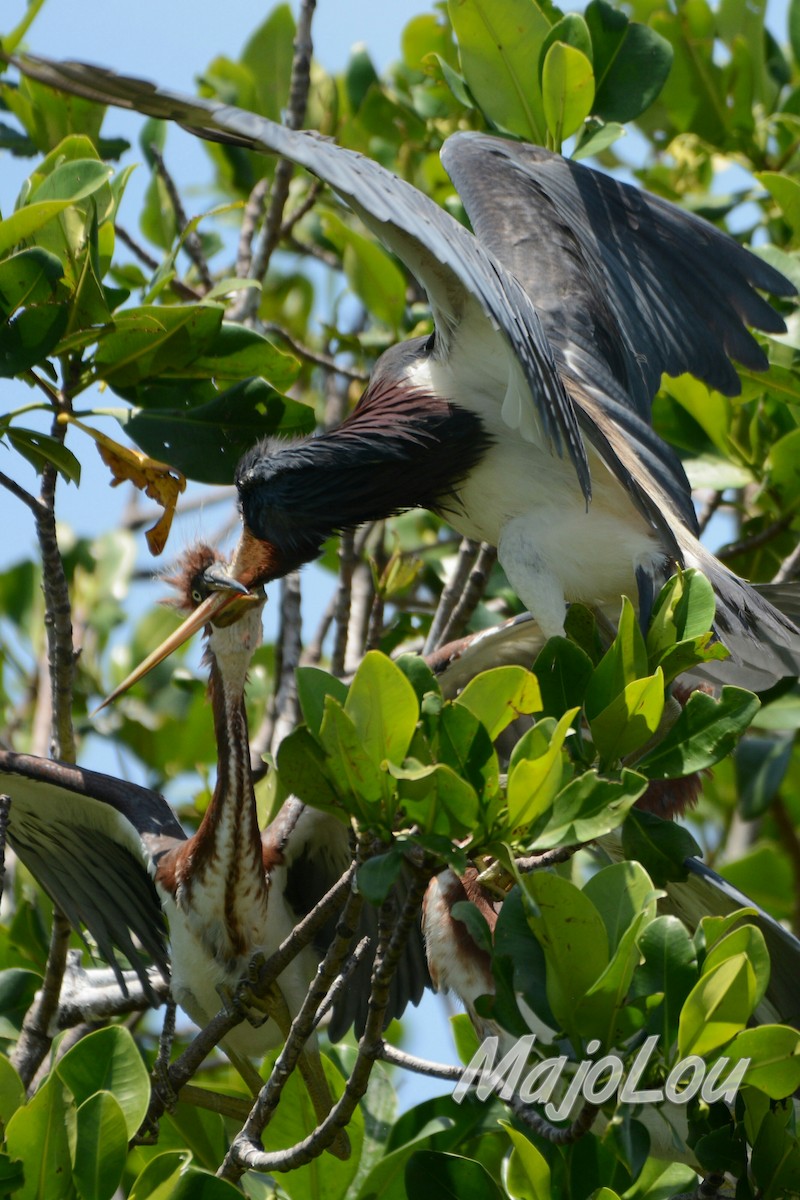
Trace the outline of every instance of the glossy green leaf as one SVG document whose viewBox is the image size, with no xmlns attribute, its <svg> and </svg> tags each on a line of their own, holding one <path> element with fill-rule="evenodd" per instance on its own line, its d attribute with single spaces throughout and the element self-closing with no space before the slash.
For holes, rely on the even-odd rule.
<svg viewBox="0 0 800 1200">
<path fill-rule="evenodd" d="M 423 832 L 440 834 L 447 837 L 462 837 L 472 832 L 478 822 L 479 809 L 478 798 L 474 788 L 444 762 L 431 766 L 425 766 L 417 771 L 392 769 L 392 774 L 399 779 L 398 791 L 402 809 L 410 820 L 417 823 Z"/>
<path fill-rule="evenodd" d="M 406 676 L 413 687 L 419 703 L 421 704 L 426 694 L 431 693 L 437 697 L 441 697 L 441 690 L 438 680 L 421 655 L 415 654 L 404 654 L 395 659 L 395 664 Z"/>
<path fill-rule="evenodd" d="M 319 738 L 327 757 L 327 768 L 336 782 L 337 791 L 344 796 L 350 791 L 368 806 L 377 804 L 388 795 L 388 779 L 381 771 L 374 757 L 364 750 L 361 739 L 352 718 L 328 695 L 325 700 L 324 712 Z"/>
<path fill-rule="evenodd" d="M 586 716 L 591 720 L 602 712 L 615 697 L 621 693 L 627 685 L 648 675 L 647 651 L 633 606 L 627 598 L 623 598 L 622 609 L 616 638 L 597 666 L 588 684 L 585 701 Z"/>
<path fill-rule="evenodd" d="M 641 863 L 656 886 L 662 887 L 669 882 L 677 882 L 686 879 L 687 870 L 683 861 L 688 857 L 700 856 L 701 849 L 689 831 L 671 820 L 665 820 L 643 810 L 633 809 L 628 815 L 622 830 L 623 852 L 627 858 L 635 859 Z"/>
<path fill-rule="evenodd" d="M 519 666 L 501 666 L 481 673 L 469 682 L 454 703 L 466 707 L 486 728 L 490 737 L 493 741 L 517 717 L 541 711 L 542 704 L 541 695 L 536 677 L 530 672 Z"/>
<path fill-rule="evenodd" d="M 702 975 L 708 974 L 723 962 L 740 954 L 745 954 L 755 975 L 755 1003 L 759 1004 L 765 993 L 770 979 L 770 959 L 763 933 L 757 926 L 748 923 L 740 926 L 715 942 L 702 964 Z"/>
<path fill-rule="evenodd" d="M 692 939 L 683 924 L 675 916 L 660 916 L 647 925 L 640 934 L 639 945 L 645 961 L 638 969 L 636 977 L 637 993 L 644 996 L 662 995 L 661 1003 L 652 1015 L 653 1028 L 660 1033 L 662 1049 L 667 1054 L 677 1038 L 680 1013 L 685 1001 L 698 979 L 697 954 Z"/>
<path fill-rule="evenodd" d="M 652 779 L 664 779 L 677 778 L 712 766 L 732 750 L 739 736 L 749 725 L 759 708 L 759 701 L 753 694 L 740 688 L 726 686 L 721 689 L 719 700 L 699 691 L 693 692 L 679 716 L 662 741 L 637 762 L 637 768 Z"/>
<path fill-rule="evenodd" d="M 549 5 L 530 0 L 448 0 L 448 11 L 458 43 L 462 71 L 471 92 L 480 107 L 493 124 L 541 145 L 545 140 L 545 124 L 541 93 L 536 68 L 542 44 L 558 14 Z"/>
<path fill-rule="evenodd" d="M 39 247 L 30 247 L 0 262 L 0 303 L 3 313 L 8 316 L 27 305 L 47 303 L 55 294 L 63 274 L 62 264 L 56 256 Z"/>
<path fill-rule="evenodd" d="M 652 882 L 644 868 L 636 861 L 616 863 L 606 866 L 591 877 L 584 886 L 583 891 L 596 907 L 602 918 L 608 934 L 609 948 L 614 952 L 636 916 L 645 912 L 651 920 L 655 915 L 656 892 Z"/>
<path fill-rule="evenodd" d="M 610 704 L 590 721 L 591 735 L 602 761 L 609 763 L 618 761 L 646 744 L 658 730 L 664 708 L 664 683 L 662 671 L 658 669 L 654 675 L 628 683 L 621 693 L 613 698 Z"/>
<path fill-rule="evenodd" d="M 115 319 L 115 329 L 100 342 L 94 357 L 94 365 L 99 377 L 113 386 L 131 387 L 146 379 L 186 367 L 205 352 L 219 334 L 224 310 L 216 305 L 188 304 L 168 307 L 149 305 L 126 311 Z"/>
<path fill-rule="evenodd" d="M 66 304 L 50 304 L 41 306 L 34 306 L 23 310 L 0 328 L 0 377 L 13 378 L 37 366 L 53 352 L 67 329 L 70 313 Z"/>
<path fill-rule="evenodd" d="M 647 785 L 646 779 L 634 771 L 624 770 L 619 780 L 603 778 L 593 769 L 572 780 L 554 799 L 551 811 L 539 820 L 532 822 L 529 836 L 533 847 L 540 850 L 583 843 L 604 835 L 622 824 L 635 802 L 643 793 Z"/>
<path fill-rule="evenodd" d="M 568 1033 L 574 1033 L 577 1009 L 582 999 L 609 964 L 608 936 L 601 916 L 589 898 L 573 884 L 560 876 L 543 872 L 535 872 L 523 880 L 526 893 L 534 901 L 537 912 L 528 912 L 528 923 L 544 951 L 547 965 L 546 989 L 548 1001 L 557 1020 Z"/>
<path fill-rule="evenodd" d="M 17 1072 L 8 1059 L 4 1055 L 0 1055 L 0 1121 L 3 1125 L 7 1125 L 9 1120 L 18 1107 L 25 1102 L 25 1089 Z"/>
<path fill-rule="evenodd" d="M 67 1200 L 73 1196 L 72 1169 L 67 1124 L 67 1102 L 60 1081 L 52 1075 L 38 1090 L 28 1104 L 18 1108 L 10 1120 L 6 1130 L 6 1147 L 11 1158 L 21 1160 L 25 1174 L 25 1185 L 14 1194 L 15 1200 Z"/>
<path fill-rule="evenodd" d="M 580 707 L 583 703 L 587 685 L 593 671 L 592 661 L 581 648 L 565 638 L 549 638 L 535 661 L 533 671 L 540 687 L 542 710 L 545 715 L 560 718 L 567 709 Z"/>
<path fill-rule="evenodd" d="M 549 1166 L 541 1153 L 525 1135 L 506 1122 L 502 1122 L 513 1148 L 508 1164 L 506 1179 L 506 1187 L 512 1200 L 551 1200 L 551 1175 Z"/>
<path fill-rule="evenodd" d="M 690 1054 L 707 1055 L 725 1045 L 744 1027 L 752 1014 L 756 1002 L 757 988 L 754 970 L 743 952 L 726 960 L 700 978 L 685 1001 L 679 1022 L 678 1049 L 681 1058 Z"/>
<path fill-rule="evenodd" d="M 42 975 L 36 972 L 17 967 L 11 967 L 0 972 L 0 1037 L 14 1038 L 18 1035 L 22 1020 L 42 982 Z"/>
<path fill-rule="evenodd" d="M 407 1195 L 434 1195 L 441 1200 L 462 1200 L 469 1196 L 480 1196 L 482 1200 L 502 1200 L 503 1193 L 484 1166 L 475 1160 L 452 1154 L 447 1154 L 431 1150 L 417 1150 L 409 1159 L 405 1168 L 405 1183 Z"/>
<path fill-rule="evenodd" d="M 11 216 L 0 222 L 0 254 L 4 254 L 20 243 L 30 238 L 39 230 L 70 206 L 71 200 L 51 200 L 28 205 L 14 212 Z"/>
<path fill-rule="evenodd" d="M 99 1091 L 78 1107 L 74 1175 L 82 1200 L 110 1200 L 121 1181 L 128 1153 L 128 1136 L 125 1117 L 115 1097 L 109 1091 Z"/>
<path fill-rule="evenodd" d="M 756 172 L 756 177 L 771 194 L 779 206 L 795 237 L 800 236 L 800 181 L 784 173 L 769 171 Z M 3 231 L 0 226 L 0 236 Z"/>
<path fill-rule="evenodd" d="M 137 1046 L 128 1030 L 122 1025 L 113 1025 L 89 1034 L 69 1050 L 57 1065 L 58 1078 L 68 1087 L 79 1106 L 99 1091 L 110 1091 L 122 1110 L 129 1139 L 138 1130 L 146 1113 L 150 1096 L 149 1075 Z"/>
<path fill-rule="evenodd" d="M 136 408 L 129 414 L 116 414 L 126 431 L 143 451 L 153 457 L 169 462 L 190 478 L 206 483 L 231 484 L 240 457 L 262 437 L 271 435 L 292 436 L 311 432 L 315 422 L 314 411 L 310 406 L 283 396 L 262 380 L 252 379 L 233 386 L 209 399 L 204 387 L 200 403 L 179 407 L 189 390 L 186 384 L 178 381 L 169 384 L 169 407 L 149 402 L 165 395 L 162 384 L 152 392 L 147 385 L 132 391 L 137 402 L 148 403 L 147 407 Z"/>
<path fill-rule="evenodd" d="M 214 338 L 206 346 L 202 353 L 182 368 L 160 372 L 167 379 L 174 373 L 176 377 L 202 379 L 210 376 L 225 380 L 241 380 L 261 376 L 278 389 L 288 388 L 296 379 L 301 366 L 295 357 L 280 350 L 259 332 L 228 322 L 223 322 Z"/>
<path fill-rule="evenodd" d="M 713 589 L 704 575 L 698 571 L 691 569 L 676 574 L 664 585 L 655 601 L 646 640 L 647 651 L 651 670 L 661 663 L 666 654 L 679 642 L 693 639 L 711 631 L 716 605 Z"/>
<path fill-rule="evenodd" d="M 323 716 L 325 697 L 331 694 L 343 707 L 347 698 L 348 688 L 343 681 L 323 670 L 315 667 L 298 667 L 295 675 L 299 700 L 305 722 L 313 734 L 318 735 Z"/>
<path fill-rule="evenodd" d="M 158 1154 L 149 1161 L 137 1177 L 130 1192 L 129 1200 L 173 1200 L 174 1192 L 183 1171 L 192 1158 L 188 1151 L 169 1151 Z"/>
<path fill-rule="evenodd" d="M 514 829 L 533 822 L 550 807 L 561 786 L 563 775 L 562 747 L 575 714 L 575 710 L 569 710 L 558 723 L 546 748 L 535 757 L 518 757 L 510 769 L 507 788 L 508 822 L 509 828 Z M 516 749 L 522 753 L 526 753 L 521 746 L 533 745 L 535 734 L 533 730 Z"/>
<path fill-rule="evenodd" d="M 594 0 L 586 7 L 585 18 L 591 35 L 596 86 L 593 112 L 607 121 L 624 122 L 633 120 L 647 109 L 657 97 L 667 78 L 673 61 L 673 51 L 668 41 L 646 25 L 629 21 L 625 14 L 604 0 Z"/>
<path fill-rule="evenodd" d="M 404 673 L 379 651 L 369 651 L 360 663 L 349 689 L 343 709 L 352 721 L 365 752 L 374 762 L 379 763 L 386 759 L 400 764 L 406 754 L 419 717 L 419 705 L 414 690 Z"/>
<path fill-rule="evenodd" d="M 385 900 L 397 880 L 403 865 L 402 855 L 395 849 L 388 853 L 372 857 L 360 864 L 357 876 L 358 890 L 370 904 L 379 905 Z"/>
<path fill-rule="evenodd" d="M 434 758 L 448 765 L 470 783 L 479 795 L 496 793 L 499 787 L 499 763 L 490 738 L 485 728 L 469 710 L 458 703 L 444 705 L 439 715 L 431 743 Z"/>
<path fill-rule="evenodd" d="M 741 1031 L 725 1049 L 725 1056 L 732 1066 L 741 1059 L 750 1058 L 750 1063 L 743 1082 L 758 1088 L 772 1099 L 777 1100 L 790 1096 L 800 1087 L 800 1035 L 796 1029 L 780 1025 L 766 1025 Z"/>
<path fill-rule="evenodd" d="M 26 458 L 35 468 L 39 474 L 46 464 L 52 464 L 67 482 L 80 483 L 81 468 L 79 460 L 62 442 L 48 434 L 14 425 L 8 428 L 6 436 L 16 450 Z"/>
<path fill-rule="evenodd" d="M 543 108 L 549 132 L 556 147 L 560 148 L 563 141 L 577 131 L 591 111 L 594 99 L 594 79 L 591 62 L 584 53 L 570 45 L 555 41 L 548 50 L 544 60 L 542 75 L 542 88 Z"/>
<path fill-rule="evenodd" d="M 276 5 L 250 37 L 241 55 L 241 64 L 251 72 L 255 88 L 255 111 L 275 121 L 280 121 L 289 94 L 293 49 L 296 27 L 290 6 L 284 3 Z"/>
</svg>

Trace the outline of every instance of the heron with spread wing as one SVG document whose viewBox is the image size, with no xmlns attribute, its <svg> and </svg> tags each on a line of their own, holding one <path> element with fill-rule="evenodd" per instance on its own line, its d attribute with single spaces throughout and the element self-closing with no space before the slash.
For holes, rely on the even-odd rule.
<svg viewBox="0 0 800 1200">
<path fill-rule="evenodd" d="M 617 607 L 621 593 L 636 597 L 645 616 L 652 596 L 676 565 L 697 566 L 711 579 L 717 598 L 716 630 L 738 666 L 737 681 L 756 688 L 800 671 L 800 633 L 796 625 L 700 545 L 688 481 L 677 456 L 652 430 L 650 405 L 663 374 L 691 373 L 728 396 L 741 389 L 732 360 L 762 371 L 768 360 L 747 326 L 780 334 L 785 322 L 755 289 L 788 296 L 796 289 L 779 272 L 698 217 L 645 192 L 546 150 L 479 133 L 458 133 L 447 140 L 440 153 L 473 227 L 470 232 L 429 198 L 373 161 L 308 132 L 294 132 L 260 116 L 209 100 L 182 96 L 95 66 L 25 57 L 19 69 L 56 88 L 180 123 L 199 136 L 288 158 L 323 180 L 406 265 L 428 292 L 434 333 L 395 345 L 381 356 L 360 404 L 338 428 L 300 442 L 258 444 L 240 463 L 236 476 L 244 528 L 232 568 L 232 584 L 264 585 L 315 557 L 329 534 L 420 505 L 443 515 L 461 534 L 494 545 L 510 582 L 547 637 L 562 632 L 567 601 Z M 193 615 L 186 636 L 231 597 L 221 592 Z"/>
</svg>

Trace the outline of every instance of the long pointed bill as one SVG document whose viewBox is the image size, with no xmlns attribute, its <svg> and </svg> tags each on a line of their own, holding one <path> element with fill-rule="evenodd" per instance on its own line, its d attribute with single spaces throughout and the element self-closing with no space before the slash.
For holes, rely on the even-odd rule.
<svg viewBox="0 0 800 1200">
<path fill-rule="evenodd" d="M 124 681 L 113 690 L 94 711 L 93 715 L 111 703 L 147 674 L 151 670 L 171 654 L 214 617 L 241 597 L 236 591 L 221 591 L 209 595 L 164 642 L 147 656 L 127 677 Z"/>
</svg>

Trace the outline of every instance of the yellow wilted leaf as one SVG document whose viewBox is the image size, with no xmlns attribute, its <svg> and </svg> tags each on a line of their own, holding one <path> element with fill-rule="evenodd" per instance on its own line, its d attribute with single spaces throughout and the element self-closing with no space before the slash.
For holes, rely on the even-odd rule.
<svg viewBox="0 0 800 1200">
<path fill-rule="evenodd" d="M 146 531 L 148 546 L 154 556 L 161 554 L 168 538 L 179 495 L 186 489 L 186 479 L 180 471 L 137 450 L 124 446 L 68 414 L 61 414 L 58 420 L 70 422 L 94 439 L 101 457 L 112 473 L 112 487 L 124 482 L 130 482 L 165 510 L 154 526 Z"/>
</svg>

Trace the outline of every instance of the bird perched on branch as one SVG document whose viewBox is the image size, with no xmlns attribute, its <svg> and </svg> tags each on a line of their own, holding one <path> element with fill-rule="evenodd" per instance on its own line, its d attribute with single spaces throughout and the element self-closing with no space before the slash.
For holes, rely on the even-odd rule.
<svg viewBox="0 0 800 1200">
<path fill-rule="evenodd" d="M 361 402 L 341 426 L 314 439 L 258 445 L 244 457 L 236 473 L 244 529 L 231 574 L 247 587 L 268 583 L 316 556 L 329 534 L 420 505 L 442 514 L 462 535 L 494 545 L 510 582 L 547 637 L 562 632 L 567 600 L 618 606 L 620 594 L 637 595 L 645 617 L 653 594 L 677 564 L 699 567 L 712 581 L 717 597 L 716 630 L 742 668 L 737 680 L 757 687 L 800 672 L 800 634 L 796 626 L 699 545 L 688 480 L 676 455 L 651 429 L 651 403 L 663 375 L 688 372 L 730 396 L 741 390 L 732 358 L 752 370 L 765 370 L 768 360 L 746 326 L 779 334 L 785 322 L 754 289 L 789 296 L 796 290 L 779 272 L 698 217 L 647 193 L 546 150 L 479 133 L 458 133 L 447 140 L 440 154 L 473 227 L 471 233 L 420 191 L 367 158 L 308 132 L 294 132 L 260 116 L 213 101 L 184 96 L 86 64 L 22 58 L 20 70 L 59 89 L 180 123 L 198 136 L 288 158 L 328 184 L 417 278 L 428 294 L 436 330 L 393 347 L 381 356 Z"/>
<path fill-rule="evenodd" d="M 207 1023 L 246 976 L 256 954 L 268 958 L 346 870 L 352 858 L 346 826 L 290 798 L 262 834 L 258 827 L 243 693 L 252 654 L 260 643 L 264 591 L 242 594 L 209 624 L 206 658 L 218 756 L 217 779 L 212 799 L 196 832 L 188 839 L 165 800 L 149 790 L 80 768 L 0 750 L 0 787 L 11 796 L 8 836 L 14 849 L 75 926 L 85 925 L 125 986 L 114 952 L 122 951 L 148 991 L 147 955 L 171 981 L 173 997 L 199 1025 Z M 286 1037 L 290 1020 L 298 1011 L 332 931 L 329 925 L 315 946 L 306 946 L 279 975 L 266 1007 L 272 1019 L 257 1026 L 244 1021 L 227 1034 L 222 1045 L 238 1063 L 243 1056 L 260 1055 Z M 201 544 L 187 553 L 174 580 L 180 609 L 197 608 L 220 583 L 229 583 L 216 553 Z M 368 1013 L 370 956 L 335 1002 L 330 1031 L 335 1040 L 353 1023 L 360 1035 Z M 408 1001 L 418 1002 L 428 978 L 421 943 L 412 939 L 392 986 L 387 1020 L 400 1015 Z M 318 1056 L 312 1048 L 301 1065 L 320 1120 L 331 1104 Z M 360 934 L 375 933 L 375 918 L 368 910 Z M 162 909 L 170 927 L 167 953 Z"/>
</svg>

